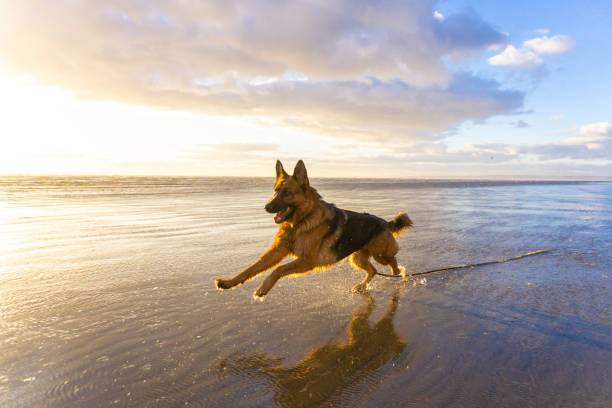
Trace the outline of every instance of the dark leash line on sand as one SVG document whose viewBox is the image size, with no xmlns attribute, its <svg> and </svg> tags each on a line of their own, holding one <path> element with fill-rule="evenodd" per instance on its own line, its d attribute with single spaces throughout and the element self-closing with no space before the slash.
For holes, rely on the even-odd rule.
<svg viewBox="0 0 612 408">
<path fill-rule="evenodd" d="M 552 249 L 546 249 L 544 250 L 539 250 L 512 257 L 497 260 L 478 263 L 472 264 L 468 264 L 443 268 L 436 269 L 420 272 L 415 273 L 408 275 L 406 274 L 405 278 L 434 273 L 439 272 L 446 272 L 448 271 L 482 266 L 499 263 L 503 263 L 520 259 L 531 256 L 552 252 Z M 377 272 L 376 274 L 386 277 L 395 278 L 402 278 L 405 276 L 401 274 L 397 275 L 393 275 Z M 346 330 L 347 325 L 343 325 L 339 331 L 331 339 L 336 339 L 342 332 Z"/>
<path fill-rule="evenodd" d="M 471 264 L 462 265 L 430 270 L 421 272 L 413 273 L 409 275 L 406 275 L 406 278 L 433 273 L 440 272 L 444 272 L 454 270 L 477 267 L 487 265 L 499 263 L 503 263 L 520 259 L 527 257 L 541 254 L 551 252 L 551 249 L 547 249 L 545 250 L 539 250 L 516 256 L 497 260 Z M 394 275 L 377 272 L 377 274 L 382 276 L 394 278 L 400 278 L 404 275 Z"/>
</svg>

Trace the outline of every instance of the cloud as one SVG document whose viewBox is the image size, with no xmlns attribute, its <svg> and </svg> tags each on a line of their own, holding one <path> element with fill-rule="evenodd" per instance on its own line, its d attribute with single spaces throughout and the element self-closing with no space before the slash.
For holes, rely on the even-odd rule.
<svg viewBox="0 0 612 408">
<path fill-rule="evenodd" d="M 491 65 L 504 66 L 514 66 L 524 69 L 534 69 L 542 65 L 543 61 L 541 55 L 557 54 L 567 52 L 574 48 L 575 44 L 572 38 L 566 35 L 557 35 L 552 37 L 543 36 L 531 39 L 524 42 L 522 47 L 518 49 L 511 44 L 506 47 L 501 53 L 489 58 L 488 61 Z"/>
<path fill-rule="evenodd" d="M 483 120 L 496 113 L 519 108 L 522 104 L 524 96 L 521 92 L 501 90 L 498 82 L 479 78 L 467 73 L 457 73 L 447 88 L 419 88 L 398 82 L 386 82 L 374 81 L 367 83 L 356 81 L 332 81 L 300 83 L 287 83 L 281 81 L 257 88 L 245 88 L 245 93 L 238 99 L 226 102 L 234 111 L 249 115 L 251 106 L 257 106 L 258 113 L 264 116 L 277 118 L 274 124 L 282 126 L 316 130 L 322 134 L 336 137 L 370 141 L 379 139 L 382 133 L 388 138 L 401 138 L 405 140 L 417 140 L 430 137 L 432 132 L 440 132 L 459 123 L 466 118 L 474 120 Z M 300 99 L 292 104 L 286 102 L 296 95 L 300 95 Z M 299 104 L 299 116 L 294 113 L 295 104 Z"/>
<path fill-rule="evenodd" d="M 529 126 L 530 125 L 526 122 L 522 120 L 518 120 L 518 121 L 511 123 L 514 127 L 519 128 L 528 128 Z"/>
<path fill-rule="evenodd" d="M 0 59 L 17 70 L 31 75 L 42 83 L 73 90 L 82 98 L 119 101 L 137 105 L 258 119 L 275 125 L 284 124 L 328 136 L 381 141 L 398 137 L 409 140 L 432 139 L 466 120 L 483 120 L 493 115 L 510 113 L 522 106 L 524 93 L 503 88 L 502 84 L 479 77 L 471 73 L 450 71 L 445 61 L 446 57 L 468 58 L 506 42 L 506 38 L 470 10 L 444 16 L 442 20 L 434 15 L 434 1 L 402 2 L 377 2 L 362 0 L 319 2 L 294 1 L 288 2 L 217 0 L 202 2 L 92 0 L 87 2 L 58 1 L 51 7 L 41 0 L 12 3 L 0 13 Z"/>
<path fill-rule="evenodd" d="M 565 115 L 563 114 L 556 114 L 558 115 L 554 115 L 550 116 L 550 119 L 553 120 L 559 120 L 564 119 Z"/>
<path fill-rule="evenodd" d="M 278 144 L 264 143 L 259 144 L 247 143 L 229 143 L 225 144 L 211 144 L 206 146 L 215 150 L 221 151 L 244 152 L 267 152 L 274 151 L 278 150 L 279 146 Z"/>
<path fill-rule="evenodd" d="M 228 162 L 252 166 L 260 170 L 262 174 L 272 174 L 274 160 L 279 157 L 290 163 L 302 159 L 320 174 L 333 174 L 340 177 L 355 177 L 355 169 L 361 169 L 360 175 L 375 175 L 381 177 L 418 177 L 427 174 L 431 177 L 472 177 L 485 174 L 489 177 L 497 176 L 507 178 L 524 177 L 535 178 L 594 177 L 600 179 L 609 175 L 612 168 L 612 123 L 598 122 L 563 131 L 565 137 L 556 143 L 524 144 L 482 143 L 449 150 L 444 140 L 415 142 L 399 140 L 384 144 L 370 143 L 327 144 L 323 146 L 296 150 L 288 146 L 279 146 L 277 150 L 246 151 L 215 148 L 209 145 L 201 145 L 187 154 L 195 161 L 194 167 L 203 163 L 213 167 L 226 166 Z"/>
<path fill-rule="evenodd" d="M 167 75 L 188 77 L 190 83 L 193 78 L 215 78 L 234 75 L 240 78 L 277 77 L 290 70 L 304 73 L 316 79 L 362 79 L 365 74 L 384 79 L 399 78 L 408 84 L 417 85 L 443 84 L 450 77 L 440 57 L 455 50 L 447 48 L 457 44 L 481 46 L 502 38 L 490 26 L 472 13 L 460 13 L 449 16 L 444 23 L 431 19 L 433 1 L 407 3 L 397 2 L 380 3 L 362 0 L 335 1 L 322 3 L 295 1 L 278 3 L 261 0 L 250 1 L 247 6 L 239 0 L 212 0 L 202 3 L 190 2 L 188 7 L 181 3 L 166 1 L 141 2 L 92 0 L 85 4 L 58 0 L 45 16 L 34 14 L 34 4 L 11 6 L 4 14 L 5 34 L 13 33 L 3 40 L 7 44 L 29 45 L 25 54 L 11 51 L 10 56 L 22 61 L 33 58 L 39 60 L 46 56 L 54 56 L 58 65 L 68 68 L 70 62 L 81 62 L 91 68 L 102 69 L 108 65 L 121 70 L 117 75 L 132 67 L 136 79 L 143 74 L 153 80 L 168 81 Z M 456 43 L 448 40 L 455 36 L 459 37 Z M 47 3 L 39 0 L 41 8 Z"/>
<path fill-rule="evenodd" d="M 550 37 L 544 36 L 525 41 L 524 46 L 531 49 L 539 55 L 564 53 L 569 51 L 574 48 L 575 44 L 572 38 L 566 35 L 555 35 L 557 36 Z"/>
<path fill-rule="evenodd" d="M 444 21 L 445 18 L 444 15 L 436 10 L 435 9 L 433 15 L 436 20 L 440 21 Z"/>
<path fill-rule="evenodd" d="M 512 45 L 508 45 L 501 53 L 489 58 L 488 61 L 491 65 L 500 66 L 515 66 L 526 69 L 531 69 L 540 66 L 543 62 L 539 55 L 528 49 L 523 48 L 517 49 Z"/>
<path fill-rule="evenodd" d="M 541 161 L 557 160 L 562 159 L 585 160 L 592 160 L 597 159 L 610 161 L 612 158 L 612 123 L 606 122 L 599 122 L 581 126 L 567 132 L 568 136 L 560 141 L 555 143 L 536 144 L 516 145 L 516 146 L 504 144 L 475 144 L 474 148 L 491 152 L 506 154 L 511 153 L 516 156 L 535 156 Z"/>
<path fill-rule="evenodd" d="M 612 123 L 604 122 L 598 122 L 581 126 L 576 130 L 571 131 L 571 136 L 563 140 L 562 143 L 570 145 L 580 144 L 584 144 L 588 146 L 592 144 L 601 148 L 601 144 L 609 143 L 612 139 Z"/>
<path fill-rule="evenodd" d="M 446 48 L 446 54 L 456 57 L 463 58 L 470 56 L 472 53 L 485 50 L 489 48 L 503 46 L 506 42 L 506 36 L 497 31 L 484 21 L 472 10 L 469 9 L 463 12 L 446 16 L 440 21 L 437 17 L 434 26 L 434 33 L 437 38 L 437 42 Z"/>
</svg>

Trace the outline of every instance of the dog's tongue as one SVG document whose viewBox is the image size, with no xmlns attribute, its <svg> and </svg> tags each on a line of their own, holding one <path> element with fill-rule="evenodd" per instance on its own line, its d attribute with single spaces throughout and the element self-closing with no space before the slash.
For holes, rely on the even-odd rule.
<svg viewBox="0 0 612 408">
<path fill-rule="evenodd" d="M 279 223 L 283 222 L 286 216 L 289 211 L 289 208 L 286 208 L 286 209 L 275 214 L 274 219 L 275 223 Z"/>
</svg>

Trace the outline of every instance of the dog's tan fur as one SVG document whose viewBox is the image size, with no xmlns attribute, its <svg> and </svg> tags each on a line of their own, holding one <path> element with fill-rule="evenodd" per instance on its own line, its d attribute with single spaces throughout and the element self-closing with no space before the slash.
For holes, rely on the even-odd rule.
<svg viewBox="0 0 612 408">
<path fill-rule="evenodd" d="M 367 285 L 376 274 L 376 270 L 370 261 L 371 256 L 381 265 L 388 265 L 394 275 L 401 273 L 395 257 L 399 248 L 395 237 L 405 228 L 410 227 L 412 223 L 406 214 L 400 213 L 392 220 L 388 222 L 368 214 L 358 214 L 347 210 L 343 210 L 323 201 L 315 189 L 310 186 L 304 163 L 300 160 L 296 165 L 292 177 L 285 172 L 281 163 L 277 160 L 274 190 L 275 194 L 266 206 L 266 211 L 277 213 L 275 220 L 280 225 L 272 246 L 252 265 L 231 279 L 217 279 L 215 283 L 218 290 L 228 289 L 244 283 L 261 273 L 277 265 L 288 255 L 295 256 L 294 260 L 278 267 L 269 275 L 254 293 L 254 297 L 264 297 L 279 279 L 291 275 L 303 274 L 313 270 L 326 268 L 348 256 L 351 266 L 366 273 L 364 280 L 352 288 L 355 292 L 365 291 Z"/>
</svg>

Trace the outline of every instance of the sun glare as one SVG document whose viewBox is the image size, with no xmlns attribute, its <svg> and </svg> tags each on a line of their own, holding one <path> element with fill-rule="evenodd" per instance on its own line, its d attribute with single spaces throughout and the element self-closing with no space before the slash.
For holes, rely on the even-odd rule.
<svg viewBox="0 0 612 408">
<path fill-rule="evenodd" d="M 130 174 L 153 175 L 270 175 L 270 165 L 279 155 L 307 157 L 314 154 L 328 154 L 334 140 L 312 134 L 305 138 L 303 132 L 270 123 L 257 123 L 256 118 L 244 117 L 218 117 L 195 112 L 173 111 L 136 106 L 110 101 L 94 101 L 79 98 L 76 94 L 57 87 L 43 86 L 27 78 L 4 75 L 0 74 L 0 108 L 6 114 L 0 125 L 3 147 L 0 151 L 0 174 Z"/>
<path fill-rule="evenodd" d="M 251 142 L 272 144 L 275 132 L 265 127 L 254 125 L 247 119 L 223 118 L 188 112 L 158 110 L 146 107 L 138 107 L 110 101 L 93 101 L 80 99 L 75 94 L 56 87 L 43 87 L 30 80 L 0 75 L 0 107 L 5 115 L 0 124 L 3 147 L 0 151 L 0 174 L 191 174 L 195 158 L 188 155 L 202 146 Z M 205 168 L 206 163 L 201 163 L 200 170 L 205 174 L 215 170 Z"/>
</svg>

